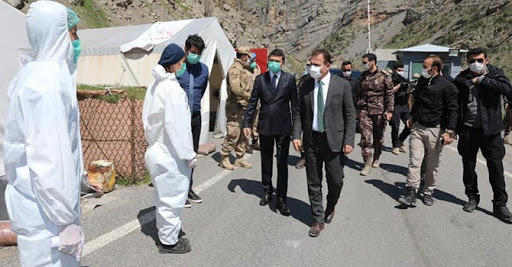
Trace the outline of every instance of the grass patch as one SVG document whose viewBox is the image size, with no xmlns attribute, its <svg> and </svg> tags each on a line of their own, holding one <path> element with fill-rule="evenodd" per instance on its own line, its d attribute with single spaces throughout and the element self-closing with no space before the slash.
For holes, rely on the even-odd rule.
<svg viewBox="0 0 512 267">
<path fill-rule="evenodd" d="M 84 0 L 83 6 L 76 6 L 70 7 L 79 15 L 80 19 L 82 19 L 88 24 L 90 28 L 98 28 L 109 27 L 110 25 L 107 15 L 104 10 L 93 1 L 91 0 Z"/>
<path fill-rule="evenodd" d="M 116 179 L 116 184 L 123 186 L 128 186 L 148 184 L 151 183 L 149 172 L 146 172 L 141 180 L 140 178 L 136 176 L 124 177 L 120 177 Z"/>
<path fill-rule="evenodd" d="M 92 86 L 80 84 L 77 89 L 80 90 L 95 90 L 102 91 L 107 89 L 108 88 L 118 90 L 122 90 L 126 91 L 128 100 L 129 99 L 142 100 L 144 100 L 146 92 L 146 88 L 136 87 L 119 87 L 97 86 Z M 101 99 L 106 101 L 110 103 L 117 103 L 121 100 L 123 95 L 121 94 L 114 94 L 112 95 L 98 96 L 94 96 L 94 98 Z"/>
<path fill-rule="evenodd" d="M 188 12 L 189 12 L 189 10 L 190 8 L 184 4 L 182 0 L 177 0 L 176 3 L 183 11 Z"/>
</svg>

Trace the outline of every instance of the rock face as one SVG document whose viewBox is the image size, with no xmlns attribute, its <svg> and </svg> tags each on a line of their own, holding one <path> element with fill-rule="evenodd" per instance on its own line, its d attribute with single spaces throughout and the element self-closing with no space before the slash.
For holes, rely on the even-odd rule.
<svg viewBox="0 0 512 267">
<path fill-rule="evenodd" d="M 235 0 L 57 0 L 67 5 L 77 4 L 71 7 L 77 10 L 82 19 L 80 28 L 128 25 L 213 16 L 217 17 L 234 47 L 247 45 L 253 47 L 282 48 L 286 53 L 302 62 L 313 49 L 319 47 L 328 48 L 338 60 L 345 58 L 358 58 L 367 47 L 367 8 L 367 0 L 261 0 L 257 1 Z M 500 55 L 498 63 L 512 67 L 508 54 L 511 49 L 512 27 L 508 27 L 512 21 L 512 1 L 437 0 L 381 1 L 373 0 L 371 6 L 372 46 L 382 48 L 400 48 L 429 42 L 441 45 L 464 46 L 472 47 L 477 46 L 488 47 Z M 22 0 L 5 0 L 12 5 L 26 12 L 27 7 Z M 476 31 L 480 34 L 469 34 Z"/>
</svg>

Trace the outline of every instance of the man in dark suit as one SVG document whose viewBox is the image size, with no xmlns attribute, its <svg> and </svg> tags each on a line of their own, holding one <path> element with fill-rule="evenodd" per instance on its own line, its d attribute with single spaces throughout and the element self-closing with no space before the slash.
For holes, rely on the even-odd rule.
<svg viewBox="0 0 512 267">
<path fill-rule="evenodd" d="M 345 156 L 353 151 L 356 126 L 355 111 L 350 83 L 339 77 L 330 74 L 331 56 L 327 50 L 319 49 L 312 53 L 310 74 L 312 78 L 304 82 L 300 89 L 300 118 L 294 121 L 293 140 L 294 149 L 298 150 L 302 146 L 300 137 L 303 130 L 304 149 L 306 154 L 306 170 L 308 186 L 308 191 L 314 222 L 309 231 L 310 236 L 317 237 L 324 228 L 324 223 L 330 223 L 334 216 L 335 210 L 343 185 Z M 322 205 L 322 169 L 324 162 L 328 187 L 327 204 L 325 211 Z"/>
<path fill-rule="evenodd" d="M 277 149 L 277 169 L 278 174 L 276 196 L 277 196 L 276 209 L 283 215 L 288 216 L 290 211 L 287 205 L 288 170 L 287 163 L 292 127 L 292 115 L 295 121 L 299 119 L 299 106 L 296 82 L 294 76 L 281 70 L 285 60 L 284 52 L 280 49 L 275 49 L 269 55 L 268 72 L 258 75 L 255 80 L 252 93 L 246 111 L 244 119 L 244 134 L 249 138 L 251 133 L 251 125 L 257 106 L 259 100 L 261 104 L 258 129 L 260 137 L 261 166 L 262 170 L 262 182 L 264 190 L 264 195 L 261 199 L 260 204 L 262 206 L 267 205 L 272 198 L 273 189 L 272 184 L 272 171 L 274 142 Z"/>
</svg>

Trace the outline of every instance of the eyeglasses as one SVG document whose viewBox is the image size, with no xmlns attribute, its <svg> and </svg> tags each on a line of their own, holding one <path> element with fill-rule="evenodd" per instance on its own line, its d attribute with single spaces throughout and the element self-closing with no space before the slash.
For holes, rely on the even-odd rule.
<svg viewBox="0 0 512 267">
<path fill-rule="evenodd" d="M 471 64 L 476 62 L 483 63 L 484 61 L 484 59 L 479 58 L 477 59 L 473 59 L 469 60 L 470 65 Z"/>
</svg>

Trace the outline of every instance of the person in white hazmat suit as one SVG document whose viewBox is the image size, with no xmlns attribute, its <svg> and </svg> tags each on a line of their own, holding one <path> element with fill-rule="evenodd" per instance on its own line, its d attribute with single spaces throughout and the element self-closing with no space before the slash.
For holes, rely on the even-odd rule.
<svg viewBox="0 0 512 267">
<path fill-rule="evenodd" d="M 142 115 L 146 138 L 149 144 L 145 157 L 146 164 L 154 187 L 154 198 L 156 209 L 156 221 L 160 243 L 157 244 L 160 253 L 186 253 L 192 250 L 189 240 L 180 236 L 181 228 L 181 215 L 188 193 L 192 168 L 196 165 L 196 153 L 194 152 L 191 128 L 191 116 L 188 104 L 187 94 L 183 91 L 176 77 L 183 74 L 185 54 L 182 48 L 175 44 L 170 44 L 164 50 L 158 64 L 152 71 L 155 81 L 149 85 L 145 97 Z"/>
<path fill-rule="evenodd" d="M 4 162 L 8 184 L 5 192 L 6 202 L 12 229 L 17 235 L 20 262 L 22 266 L 79 266 L 80 257 L 84 240 L 80 224 L 80 181 L 83 170 L 83 165 L 79 125 L 79 113 L 73 72 L 76 68 L 76 61 L 80 52 L 80 44 L 76 32 L 77 16 L 73 11 L 58 3 L 49 1 L 39 1 L 31 4 L 26 17 L 27 34 L 32 49 L 31 53 L 32 59 L 23 67 L 10 84 L 7 92 L 9 100 L 8 113 L 4 136 Z"/>
</svg>

